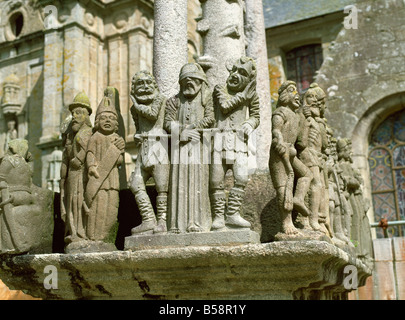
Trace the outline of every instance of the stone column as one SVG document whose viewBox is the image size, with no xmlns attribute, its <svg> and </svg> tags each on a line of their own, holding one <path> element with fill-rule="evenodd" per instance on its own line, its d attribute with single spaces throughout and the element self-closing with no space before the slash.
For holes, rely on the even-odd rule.
<svg viewBox="0 0 405 320">
<path fill-rule="evenodd" d="M 206 72 L 210 85 L 213 87 L 218 84 L 224 85 L 229 74 L 226 66 L 228 62 L 232 63 L 245 54 L 244 15 L 244 0 L 200 0 L 202 7 L 202 16 L 198 22 L 197 30 L 203 38 L 203 56 L 197 60 L 202 66 Z"/>
<path fill-rule="evenodd" d="M 261 123 L 257 130 L 257 163 L 259 171 L 268 171 L 269 152 L 272 137 L 271 134 L 271 99 L 269 73 L 265 29 L 262 0 L 245 0 L 246 5 L 245 24 L 245 31 L 247 42 L 246 55 L 255 59 L 257 64 L 257 91 L 260 101 L 260 113 Z"/>
<path fill-rule="evenodd" d="M 169 97 L 178 93 L 179 87 L 178 81 L 180 69 L 188 61 L 187 42 L 187 0 L 155 0 L 154 5 L 154 44 L 153 73 L 155 78 L 161 91 L 165 96 Z"/>
</svg>

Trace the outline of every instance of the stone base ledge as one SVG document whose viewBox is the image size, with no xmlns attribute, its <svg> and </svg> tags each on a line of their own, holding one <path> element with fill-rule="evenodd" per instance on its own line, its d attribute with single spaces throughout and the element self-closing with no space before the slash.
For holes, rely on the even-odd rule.
<svg viewBox="0 0 405 320">
<path fill-rule="evenodd" d="M 154 249 L 172 247 L 208 246 L 230 246 L 260 243 L 260 235 L 256 232 L 246 229 L 248 230 L 235 230 L 211 232 L 175 234 L 169 234 L 134 235 L 125 238 L 125 250 L 132 250 L 132 251 L 148 249 Z"/>
<path fill-rule="evenodd" d="M 11 289 L 19 289 L 35 297 L 54 300 L 65 299 L 69 300 L 82 299 L 122 299 L 137 300 L 160 299 L 199 299 L 203 300 L 228 299 L 264 299 L 268 300 L 281 299 L 346 299 L 350 289 L 345 289 L 343 285 L 345 267 L 350 265 L 355 267 L 360 287 L 372 272 L 366 265 L 335 246 L 323 241 L 308 240 L 310 241 L 292 241 L 232 246 L 207 246 L 93 253 L 31 255 L 19 256 L 0 256 L 0 278 Z M 43 271 L 48 266 L 53 266 L 57 273 L 57 289 L 45 289 L 43 280 L 51 274 Z"/>
</svg>

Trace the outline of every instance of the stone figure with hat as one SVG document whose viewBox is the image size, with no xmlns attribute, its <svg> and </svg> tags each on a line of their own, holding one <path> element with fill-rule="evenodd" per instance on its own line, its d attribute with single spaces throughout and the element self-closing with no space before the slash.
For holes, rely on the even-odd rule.
<svg viewBox="0 0 405 320">
<path fill-rule="evenodd" d="M 86 156 L 88 142 L 92 134 L 92 125 L 90 119 L 92 110 L 88 96 L 84 92 L 78 93 L 69 107 L 72 117 L 70 122 L 64 135 L 64 146 L 61 169 L 61 178 L 60 182 L 61 198 L 61 216 L 65 223 L 65 243 L 67 244 L 85 239 L 86 237 L 83 212 L 84 192 L 87 179 Z"/>
<path fill-rule="evenodd" d="M 182 67 L 179 75 L 180 91 L 176 96 L 169 98 L 166 104 L 164 127 L 167 132 L 171 134 L 171 181 L 169 195 L 168 221 L 168 229 L 169 233 L 204 232 L 210 231 L 212 222 L 209 199 L 209 168 L 208 168 L 210 153 L 206 148 L 211 142 L 203 143 L 206 130 L 212 127 L 215 122 L 213 106 L 212 92 L 209 87 L 206 76 L 201 66 L 196 63 L 188 63 Z"/>
<path fill-rule="evenodd" d="M 135 197 L 142 219 L 142 224 L 132 229 L 132 234 L 136 235 L 148 233 L 162 233 L 167 231 L 167 215 L 169 179 L 170 169 L 168 143 L 168 136 L 163 127 L 166 99 L 160 92 L 156 82 L 152 74 L 147 71 L 140 71 L 134 75 L 132 81 L 131 98 L 133 105 L 130 110 L 136 127 L 136 133 L 134 138 L 139 148 L 135 169 L 130 178 L 129 187 Z M 146 182 L 153 176 L 155 183 L 155 187 L 158 194 L 156 201 L 156 216 L 150 199 L 146 189 Z"/>
<path fill-rule="evenodd" d="M 303 237 L 303 234 L 294 226 L 293 222 L 292 211 L 294 210 L 308 217 L 308 209 L 305 204 L 305 196 L 307 195 L 313 175 L 310 170 L 296 155 L 306 147 L 307 143 L 304 139 L 305 135 L 301 135 L 305 121 L 305 117 L 299 110 L 301 104 L 300 97 L 297 91 L 296 83 L 292 81 L 286 81 L 281 86 L 279 90 L 279 98 L 276 109 L 272 116 L 272 130 L 273 138 L 270 151 L 270 157 L 269 164 L 272 181 L 276 191 L 281 224 L 281 230 L 276 236 L 276 240 L 280 240 L 292 238 Z"/>
<path fill-rule="evenodd" d="M 214 218 L 211 230 L 215 231 L 227 228 L 250 228 L 252 224 L 240 216 L 240 211 L 245 192 L 245 188 L 249 178 L 248 165 L 248 139 L 252 132 L 260 125 L 260 104 L 256 89 L 256 63 L 251 57 L 242 57 L 234 62 L 225 86 L 217 85 L 214 90 L 214 101 L 216 125 L 212 162 L 210 168 L 210 189 L 212 209 Z M 224 187 L 225 175 L 229 168 L 233 171 L 234 185 L 229 192 L 227 207 Z"/>
<path fill-rule="evenodd" d="M 113 88 L 107 88 L 104 93 L 104 96 L 97 109 L 95 119 L 94 132 L 89 140 L 87 148 L 86 164 L 88 176 L 88 181 L 86 186 L 84 198 L 85 226 L 85 230 L 87 239 L 93 241 L 104 241 L 110 233 L 117 221 L 119 202 L 120 179 L 119 178 L 119 166 L 124 162 L 125 141 L 117 132 L 119 128 L 118 121 L 118 116 L 114 101 L 111 97 L 110 91 L 117 91 Z"/>
</svg>

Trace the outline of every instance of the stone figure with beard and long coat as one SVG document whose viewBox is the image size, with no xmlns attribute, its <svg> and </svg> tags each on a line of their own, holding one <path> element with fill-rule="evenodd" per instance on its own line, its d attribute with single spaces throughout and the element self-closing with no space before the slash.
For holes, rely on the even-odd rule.
<svg viewBox="0 0 405 320">
<path fill-rule="evenodd" d="M 67 244 L 86 239 L 83 211 L 84 192 L 84 188 L 87 182 L 87 169 L 85 165 L 87 146 L 89 140 L 92 134 L 92 125 L 90 121 L 90 116 L 92 112 L 89 99 L 85 93 L 81 92 L 75 97 L 73 102 L 69 105 L 69 109 L 72 115 L 72 119 L 65 135 L 65 144 L 62 158 L 60 187 L 61 191 L 61 216 L 65 223 L 65 241 Z"/>
<path fill-rule="evenodd" d="M 134 75 L 132 82 L 131 98 L 133 105 L 131 108 L 131 112 L 136 128 L 136 133 L 134 138 L 139 148 L 135 169 L 131 176 L 129 186 L 135 197 L 142 219 L 142 224 L 132 229 L 132 235 L 147 233 L 162 233 L 167 231 L 166 218 L 167 220 L 167 203 L 169 182 L 170 166 L 169 162 L 167 133 L 164 131 L 163 126 L 166 99 L 159 91 L 157 84 L 152 74 L 146 71 L 141 71 Z M 157 212 L 156 217 L 149 197 L 146 190 L 146 182 L 153 176 L 158 194 L 156 202 Z"/>
<path fill-rule="evenodd" d="M 204 130 L 212 127 L 215 123 L 213 106 L 212 93 L 209 88 L 206 76 L 200 65 L 196 63 L 188 63 L 182 67 L 179 78 L 180 90 L 179 94 L 167 100 L 164 127 L 171 136 L 171 179 L 169 197 L 168 220 L 168 232 L 173 233 L 198 232 L 209 232 L 212 222 L 209 199 L 209 171 L 208 166 L 210 154 L 209 150 L 205 150 L 203 141 L 204 135 Z"/>
</svg>

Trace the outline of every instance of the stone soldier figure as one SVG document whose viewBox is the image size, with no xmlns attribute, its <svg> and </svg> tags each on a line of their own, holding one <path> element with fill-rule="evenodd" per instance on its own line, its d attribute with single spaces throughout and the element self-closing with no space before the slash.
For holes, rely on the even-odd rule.
<svg viewBox="0 0 405 320">
<path fill-rule="evenodd" d="M 210 231 L 212 222 L 209 204 L 209 178 L 208 160 L 204 161 L 207 156 L 204 151 L 204 145 L 201 141 L 204 129 L 211 128 L 215 122 L 212 96 L 212 92 L 209 88 L 206 76 L 201 66 L 196 63 L 188 63 L 182 67 L 179 78 L 180 86 L 180 92 L 175 96 L 167 100 L 164 126 L 165 130 L 171 134 L 171 186 L 169 196 L 168 225 L 169 232 L 173 233 L 196 232 Z"/>
<path fill-rule="evenodd" d="M 305 216 L 308 216 L 308 209 L 306 208 L 304 200 L 309 188 L 313 176 L 310 170 L 297 158 L 297 151 L 304 149 L 307 141 L 299 139 L 300 134 L 303 129 L 305 119 L 303 115 L 297 111 L 300 107 L 300 98 L 294 81 L 287 81 L 281 85 L 279 92 L 279 98 L 276 109 L 272 117 L 272 130 L 273 138 L 271 147 L 269 164 L 272 181 L 277 193 L 277 198 L 281 222 L 281 235 L 293 236 L 299 234 L 298 229 L 294 226 L 292 218 L 292 209 L 296 210 Z M 297 178 L 297 183 L 294 195 L 294 178 Z"/>
<path fill-rule="evenodd" d="M 60 187 L 61 191 L 61 218 L 66 222 L 65 242 L 68 243 L 86 238 L 84 227 L 83 215 L 84 187 L 87 181 L 87 173 L 85 163 L 88 142 L 92 134 L 92 125 L 90 121 L 90 116 L 92 112 L 89 99 L 85 93 L 81 92 L 75 97 L 73 102 L 69 105 L 69 109 L 72 115 L 72 119 L 65 137 L 65 146 L 62 159 Z"/>
<path fill-rule="evenodd" d="M 214 218 L 211 230 L 219 230 L 227 226 L 233 228 L 250 228 L 251 224 L 240 216 L 240 210 L 245 193 L 244 189 L 248 181 L 248 151 L 247 138 L 260 124 L 260 105 L 259 98 L 256 92 L 256 65 L 254 59 L 247 57 L 242 57 L 234 63 L 225 86 L 217 85 L 214 90 L 214 102 L 217 130 L 214 136 L 214 146 L 212 162 L 210 169 L 210 190 L 212 207 Z M 224 187 L 225 174 L 229 168 L 233 171 L 234 181 L 234 187 L 230 190 L 227 209 Z"/>
<path fill-rule="evenodd" d="M 117 133 L 119 128 L 118 123 L 118 115 L 114 103 L 110 97 L 107 89 L 104 97 L 98 107 L 95 120 L 94 132 L 88 143 L 86 163 L 88 170 L 88 181 L 85 193 L 86 217 L 86 234 L 88 239 L 94 241 L 105 240 L 117 220 L 119 201 L 119 192 L 120 188 L 118 167 L 124 162 L 125 142 Z"/>
<path fill-rule="evenodd" d="M 130 189 L 134 194 L 142 219 L 142 224 L 132 229 L 132 234 L 139 234 L 147 232 L 152 232 L 159 233 L 167 231 L 166 218 L 167 220 L 167 204 L 170 168 L 168 152 L 167 134 L 163 129 L 163 125 L 166 99 L 159 91 L 157 84 L 152 74 L 146 71 L 136 73 L 132 80 L 132 88 L 130 97 L 133 103 L 131 111 L 132 116 L 135 123 L 136 131 L 134 138 L 139 148 L 135 169 L 131 176 L 130 183 Z M 146 183 L 150 177 L 154 178 L 156 189 L 158 193 L 157 200 L 157 220 L 152 205 L 146 190 Z"/>
</svg>

